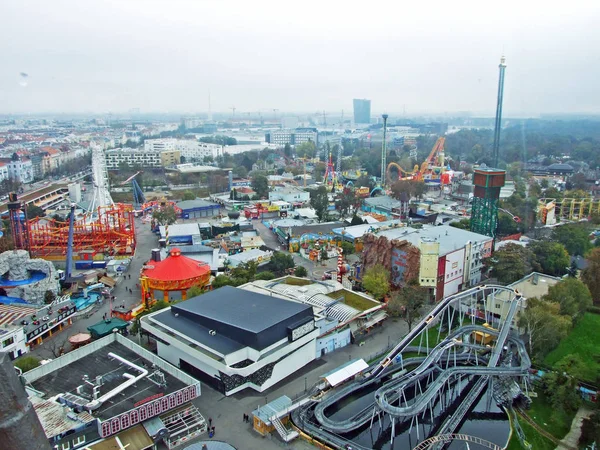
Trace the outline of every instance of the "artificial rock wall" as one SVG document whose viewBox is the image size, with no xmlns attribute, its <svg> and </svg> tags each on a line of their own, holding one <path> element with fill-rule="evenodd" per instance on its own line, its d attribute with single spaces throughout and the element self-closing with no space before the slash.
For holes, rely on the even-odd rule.
<svg viewBox="0 0 600 450">
<path fill-rule="evenodd" d="M 28 284 L 5 288 L 8 296 L 21 298 L 29 303 L 36 304 L 44 304 L 45 292 L 49 290 L 56 294 L 59 289 L 56 270 L 52 262 L 41 259 L 30 259 L 29 253 L 25 250 L 14 250 L 4 252 L 0 254 L 0 275 L 11 281 L 18 281 L 30 279 L 30 272 L 37 271 L 46 275 L 44 279 Z"/>
<path fill-rule="evenodd" d="M 420 261 L 420 250 L 407 241 L 399 239 L 390 240 L 383 236 L 379 236 L 372 234 L 366 234 L 363 238 L 362 262 L 365 271 L 375 265 L 380 264 L 390 271 L 390 280 L 393 286 L 399 286 L 403 285 L 411 279 L 419 277 Z"/>
</svg>

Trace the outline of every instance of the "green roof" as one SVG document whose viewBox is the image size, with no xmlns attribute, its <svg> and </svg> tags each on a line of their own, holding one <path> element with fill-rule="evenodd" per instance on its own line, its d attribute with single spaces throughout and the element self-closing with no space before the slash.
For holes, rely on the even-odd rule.
<svg viewBox="0 0 600 450">
<path fill-rule="evenodd" d="M 108 335 L 112 333 L 115 329 L 119 330 L 125 329 L 129 324 L 129 323 L 121 319 L 115 317 L 99 322 L 87 328 L 91 334 L 92 338 L 97 339 Z"/>
</svg>

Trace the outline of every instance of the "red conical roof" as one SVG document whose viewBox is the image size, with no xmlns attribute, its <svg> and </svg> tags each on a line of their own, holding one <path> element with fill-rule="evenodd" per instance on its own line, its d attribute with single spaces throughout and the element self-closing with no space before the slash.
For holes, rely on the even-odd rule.
<svg viewBox="0 0 600 450">
<path fill-rule="evenodd" d="M 205 276 L 210 273 L 211 270 L 209 265 L 203 262 L 200 262 L 185 256 L 182 256 L 179 248 L 173 248 L 170 252 L 170 256 L 164 260 L 159 262 L 151 261 L 146 266 L 151 266 L 143 270 L 142 275 L 154 280 L 167 281 L 182 281 Z"/>
</svg>

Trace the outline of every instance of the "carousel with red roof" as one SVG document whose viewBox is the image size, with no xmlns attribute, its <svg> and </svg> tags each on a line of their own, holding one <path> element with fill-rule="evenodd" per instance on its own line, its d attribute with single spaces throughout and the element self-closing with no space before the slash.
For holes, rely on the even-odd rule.
<svg viewBox="0 0 600 450">
<path fill-rule="evenodd" d="M 186 300 L 186 293 L 189 288 L 196 286 L 203 287 L 208 285 L 211 277 L 211 271 L 210 266 L 206 263 L 197 261 L 191 258 L 182 255 L 180 248 L 171 248 L 169 257 L 162 261 L 151 261 L 143 267 L 140 280 L 141 280 L 142 299 L 154 302 L 155 296 L 155 291 L 161 291 L 165 301 L 169 302 L 169 293 L 175 291 L 180 291 L 182 300 Z"/>
</svg>

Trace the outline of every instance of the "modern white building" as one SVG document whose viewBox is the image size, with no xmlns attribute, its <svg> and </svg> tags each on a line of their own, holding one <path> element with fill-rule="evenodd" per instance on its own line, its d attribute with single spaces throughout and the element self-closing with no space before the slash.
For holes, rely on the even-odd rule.
<svg viewBox="0 0 600 450">
<path fill-rule="evenodd" d="M 118 149 L 109 150 L 105 151 L 106 159 L 106 166 L 108 170 L 114 170 L 118 169 L 121 163 L 125 163 L 130 166 L 138 165 L 142 167 L 161 167 L 162 162 L 161 157 L 161 152 L 157 151 L 151 151 L 144 149 L 116 148 Z"/>
<path fill-rule="evenodd" d="M 8 165 L 5 163 L 0 163 L 0 182 L 5 180 L 9 178 Z"/>
<path fill-rule="evenodd" d="M 230 395 L 247 388 L 262 392 L 300 369 L 315 359 L 315 342 L 319 332 L 315 325 L 312 306 L 232 287 L 226 286 L 146 316 L 141 319 L 141 327 L 156 340 L 158 355 L 203 382 L 210 384 L 226 394 Z"/>
<path fill-rule="evenodd" d="M 151 139 L 144 142 L 144 150 L 150 152 L 179 151 L 181 156 L 185 158 L 186 161 L 192 161 L 196 160 L 201 161 L 206 157 L 211 157 L 214 159 L 223 155 L 223 149 L 221 145 L 200 142 L 196 140 L 176 139 Z"/>
<path fill-rule="evenodd" d="M 290 203 L 304 203 L 310 201 L 310 193 L 300 189 L 292 187 L 284 187 L 280 188 L 276 188 L 272 191 L 269 192 L 269 201 L 284 201 Z"/>
<path fill-rule="evenodd" d="M 318 132 L 316 128 L 296 128 L 294 129 L 285 129 L 272 131 L 266 134 L 265 138 L 268 143 L 275 144 L 278 146 L 284 146 L 287 144 L 292 145 L 296 145 L 311 141 L 318 145 Z"/>
</svg>

